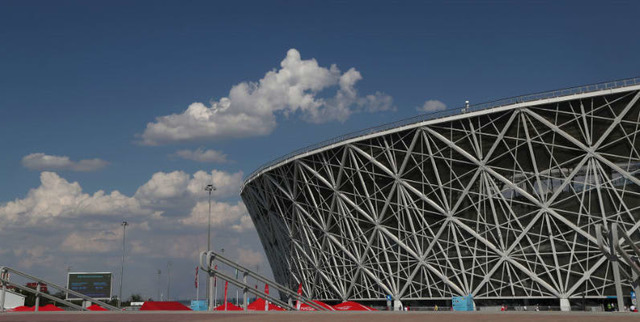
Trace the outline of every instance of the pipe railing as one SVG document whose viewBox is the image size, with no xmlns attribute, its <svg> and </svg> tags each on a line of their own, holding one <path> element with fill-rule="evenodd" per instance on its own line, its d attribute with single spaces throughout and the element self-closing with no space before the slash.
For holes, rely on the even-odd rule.
<svg viewBox="0 0 640 322">
<path fill-rule="evenodd" d="M 611 223 L 608 228 L 602 224 L 596 224 L 595 228 L 597 245 L 600 250 L 612 266 L 617 301 L 619 309 L 623 307 L 622 282 L 620 277 L 620 273 L 624 274 L 627 280 L 631 281 L 632 286 L 637 295 L 640 291 L 640 267 L 637 260 L 640 256 L 640 249 L 624 230 L 618 230 L 618 223 Z M 620 263 L 627 265 L 631 271 L 631 275 L 625 270 L 621 270 L 619 266 Z M 629 255 L 627 251 L 623 249 L 624 241 L 631 248 L 630 250 L 633 255 Z"/>
<path fill-rule="evenodd" d="M 23 272 L 18 270 L 7 267 L 0 267 L 0 284 L 2 284 L 2 289 L 0 295 L 0 311 L 4 311 L 5 298 L 6 294 L 6 287 L 10 286 L 35 294 L 37 299 L 41 296 L 49 299 L 61 304 L 80 310 L 85 310 L 87 309 L 66 300 L 61 299 L 46 293 L 42 292 L 38 289 L 34 289 L 11 282 L 6 276 L 10 273 L 35 282 L 39 285 L 44 285 L 75 296 L 85 301 L 97 304 L 107 309 L 116 311 L 118 308 L 75 291 L 66 288 Z"/>
<path fill-rule="evenodd" d="M 200 253 L 200 265 L 201 269 L 209 273 L 210 277 L 219 277 L 224 280 L 229 282 L 243 290 L 245 311 L 247 305 L 246 291 L 260 297 L 264 298 L 284 308 L 290 309 L 294 309 L 292 306 L 263 292 L 253 288 L 246 282 L 246 278 L 250 277 L 264 284 L 268 284 L 270 288 L 274 288 L 291 299 L 297 300 L 319 311 L 325 311 L 327 309 L 308 298 L 292 290 L 285 286 L 280 284 L 252 271 L 245 267 L 213 251 Z M 240 281 L 213 268 L 212 263 L 216 260 L 242 273 L 244 281 Z M 211 283 L 209 283 L 211 288 Z"/>
</svg>

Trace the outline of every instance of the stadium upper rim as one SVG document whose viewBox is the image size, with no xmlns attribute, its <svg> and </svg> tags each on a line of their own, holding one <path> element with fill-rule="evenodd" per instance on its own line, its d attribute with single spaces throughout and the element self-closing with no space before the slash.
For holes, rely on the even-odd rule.
<svg viewBox="0 0 640 322">
<path fill-rule="evenodd" d="M 344 145 L 351 142 L 386 134 L 390 132 L 437 122 L 441 122 L 461 118 L 485 114 L 492 112 L 526 106 L 549 103 L 571 99 L 605 94 L 640 89 L 640 76 L 624 79 L 579 86 L 518 96 L 465 106 L 425 114 L 353 132 L 339 136 L 311 145 L 301 148 L 265 163 L 249 175 L 242 185 L 241 192 L 244 190 L 245 186 L 261 174 L 288 162 L 338 146 Z"/>
</svg>

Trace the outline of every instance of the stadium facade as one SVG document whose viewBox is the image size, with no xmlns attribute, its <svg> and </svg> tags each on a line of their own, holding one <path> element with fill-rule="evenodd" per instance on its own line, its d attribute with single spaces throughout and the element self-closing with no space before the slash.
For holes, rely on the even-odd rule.
<svg viewBox="0 0 640 322">
<path fill-rule="evenodd" d="M 640 78 L 620 81 L 513 98 L 424 116 L 350 135 L 295 152 L 261 167 L 246 180 L 241 193 L 258 233 L 277 281 L 294 289 L 302 282 L 306 295 L 323 300 L 384 300 L 387 294 L 404 301 L 444 300 L 456 296 L 471 295 L 477 300 L 559 299 L 565 306 L 569 300 L 602 299 L 616 295 L 610 261 L 598 250 L 594 225 L 616 223 L 637 242 L 640 238 Z M 629 295 L 630 283 L 625 281 L 624 293 Z"/>
</svg>

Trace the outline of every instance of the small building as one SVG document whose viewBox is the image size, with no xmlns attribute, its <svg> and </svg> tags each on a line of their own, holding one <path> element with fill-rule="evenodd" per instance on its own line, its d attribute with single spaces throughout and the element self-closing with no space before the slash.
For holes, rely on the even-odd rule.
<svg viewBox="0 0 640 322">
<path fill-rule="evenodd" d="M 10 290 L 6 290 L 4 302 L 4 308 L 7 309 L 12 309 L 16 307 L 22 306 L 24 305 L 26 296 L 12 291 Z"/>
</svg>

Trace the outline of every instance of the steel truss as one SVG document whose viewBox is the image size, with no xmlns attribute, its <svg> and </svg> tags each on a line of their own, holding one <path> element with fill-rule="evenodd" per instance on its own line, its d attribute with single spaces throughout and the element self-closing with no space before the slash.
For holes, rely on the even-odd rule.
<svg viewBox="0 0 640 322">
<path fill-rule="evenodd" d="M 281 163 L 262 172 L 245 183 L 242 195 L 259 234 L 277 281 L 292 288 L 301 283 L 308 297 L 328 300 L 381 300 L 388 294 L 403 300 L 443 299 L 470 294 L 477 299 L 557 298 L 601 298 L 615 295 L 614 278 L 608 261 L 598 248 L 594 225 L 615 223 L 636 243 L 640 242 L 640 116 L 640 91 L 636 87 L 616 92 L 602 92 L 541 103 L 515 104 L 510 107 L 460 115 L 444 120 L 420 123 L 355 140 L 340 143 Z"/>
</svg>

